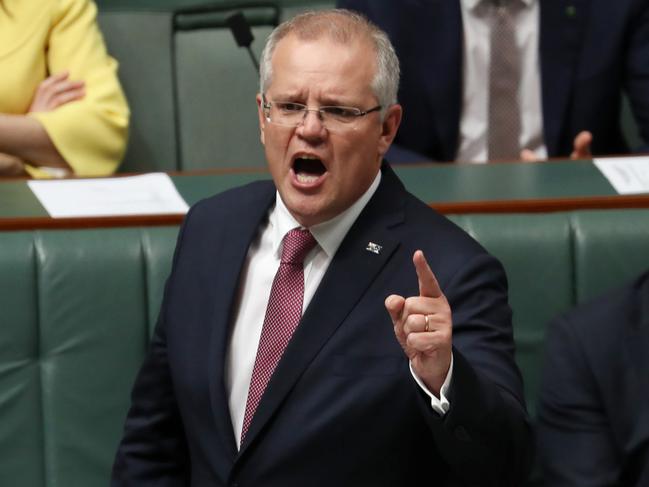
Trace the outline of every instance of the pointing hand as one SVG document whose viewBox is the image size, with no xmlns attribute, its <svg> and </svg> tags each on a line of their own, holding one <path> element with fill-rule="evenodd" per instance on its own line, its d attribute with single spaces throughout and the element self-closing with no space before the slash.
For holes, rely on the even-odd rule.
<svg viewBox="0 0 649 487">
<path fill-rule="evenodd" d="M 398 295 L 390 295 L 384 303 L 392 320 L 396 337 L 412 364 L 413 370 L 434 395 L 438 396 L 450 366 L 452 351 L 452 314 L 447 300 L 440 288 L 436 278 L 429 266 L 422 251 L 418 250 L 413 254 L 413 261 L 419 284 L 419 296 L 405 298 Z"/>
</svg>

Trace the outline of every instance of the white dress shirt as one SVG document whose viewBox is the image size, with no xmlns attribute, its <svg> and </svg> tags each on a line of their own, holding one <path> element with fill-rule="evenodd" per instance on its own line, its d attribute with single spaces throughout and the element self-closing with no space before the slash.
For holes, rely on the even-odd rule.
<svg viewBox="0 0 649 487">
<path fill-rule="evenodd" d="M 489 11 L 489 0 L 461 0 L 461 4 L 464 38 L 463 81 L 463 100 L 460 127 L 460 144 L 456 160 L 485 163 L 488 159 L 487 136 L 488 112 L 491 21 Z M 516 40 L 523 64 L 518 98 L 521 115 L 520 147 L 532 150 L 539 159 L 547 159 L 547 150 L 544 144 L 539 52 L 539 2 L 535 0 L 518 0 L 523 5 L 516 17 Z"/>
<path fill-rule="evenodd" d="M 292 216 L 277 192 L 275 206 L 270 210 L 266 225 L 260 229 L 257 239 L 251 244 L 242 273 L 233 330 L 226 358 L 226 387 L 232 424 L 239 447 L 249 387 L 266 310 L 274 277 L 279 267 L 281 257 L 282 241 L 287 231 L 301 226 Z M 303 303 L 303 311 L 307 307 L 339 246 L 349 230 L 378 187 L 381 177 L 380 171 L 366 192 L 349 208 L 331 220 L 309 228 L 318 244 L 306 256 L 304 262 L 304 273 L 305 285 Z M 444 414 L 450 406 L 446 397 L 451 380 L 452 369 L 450 369 L 438 399 L 433 395 L 413 372 L 413 376 L 422 389 L 431 397 L 431 405 L 437 413 Z"/>
</svg>

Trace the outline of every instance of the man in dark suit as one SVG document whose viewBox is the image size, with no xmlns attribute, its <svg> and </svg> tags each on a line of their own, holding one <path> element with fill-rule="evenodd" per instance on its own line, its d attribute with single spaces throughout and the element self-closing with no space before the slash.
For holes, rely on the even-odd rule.
<svg viewBox="0 0 649 487">
<path fill-rule="evenodd" d="M 649 2 L 641 0 L 511 0 L 516 9 L 514 17 L 518 30 L 517 44 L 522 60 L 518 106 L 521 116 L 520 157 L 524 159 L 542 159 L 546 157 L 589 157 L 590 152 L 596 155 L 629 153 L 630 148 L 623 135 L 620 121 L 623 91 L 627 94 L 643 141 L 649 140 Z M 399 100 L 404 109 L 404 120 L 387 159 L 392 162 L 411 162 L 420 160 L 485 162 L 489 158 L 482 143 L 488 132 L 487 119 L 489 55 L 490 3 L 507 4 L 509 0 L 337 0 L 339 6 L 360 11 L 387 32 L 401 60 L 402 74 Z M 490 53 L 499 57 L 503 55 L 500 51 Z"/>
<path fill-rule="evenodd" d="M 257 97 L 261 135 L 273 180 L 258 182 L 204 200 L 191 208 L 182 227 L 152 346 L 133 388 L 132 404 L 114 466 L 112 486 L 328 486 L 467 485 L 515 486 L 525 477 L 530 461 L 530 433 L 514 351 L 505 277 L 503 266 L 461 230 L 408 193 L 391 169 L 381 162 L 398 128 L 402 109 L 396 102 L 399 63 L 386 35 L 357 15 L 329 11 L 305 14 L 279 26 L 268 39 L 261 61 L 261 92 Z"/>
<path fill-rule="evenodd" d="M 606 486 L 643 487 L 649 485 L 649 271 L 632 282 L 560 317 L 551 326 L 548 334 L 539 405 L 539 454 L 546 485 L 555 487 L 602 487 Z"/>
</svg>

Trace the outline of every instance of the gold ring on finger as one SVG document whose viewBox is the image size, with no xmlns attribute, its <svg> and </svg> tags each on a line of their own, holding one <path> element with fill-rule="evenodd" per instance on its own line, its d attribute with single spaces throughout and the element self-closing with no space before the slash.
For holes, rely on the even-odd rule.
<svg viewBox="0 0 649 487">
<path fill-rule="evenodd" d="M 425 332 L 429 332 L 429 316 L 427 315 L 425 315 Z"/>
</svg>

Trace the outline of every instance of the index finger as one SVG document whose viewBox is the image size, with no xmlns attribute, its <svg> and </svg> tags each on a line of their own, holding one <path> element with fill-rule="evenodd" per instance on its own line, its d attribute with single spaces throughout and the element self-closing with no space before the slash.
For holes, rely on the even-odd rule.
<svg viewBox="0 0 649 487">
<path fill-rule="evenodd" d="M 418 279 L 420 296 L 437 298 L 443 295 L 437 280 L 428 263 L 422 251 L 420 250 L 416 250 L 413 256 L 413 261 Z"/>
</svg>

